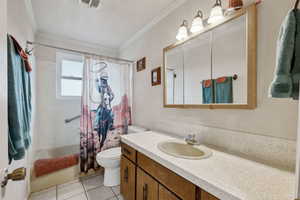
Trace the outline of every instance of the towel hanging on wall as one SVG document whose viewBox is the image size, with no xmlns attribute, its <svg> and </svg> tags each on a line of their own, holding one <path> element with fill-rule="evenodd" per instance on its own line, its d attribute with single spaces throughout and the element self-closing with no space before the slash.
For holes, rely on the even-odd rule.
<svg viewBox="0 0 300 200">
<path fill-rule="evenodd" d="M 205 80 L 203 81 L 202 82 L 202 98 L 203 104 L 209 104 L 214 103 L 214 80 Z"/>
<path fill-rule="evenodd" d="M 31 87 L 30 76 L 29 72 L 31 69 L 27 56 L 16 40 L 12 36 L 8 35 L 7 37 L 8 63 L 8 129 L 9 158 L 10 162 L 13 160 L 19 160 L 24 158 L 26 150 L 30 146 L 31 142 L 30 130 L 31 114 Z"/>
<path fill-rule="evenodd" d="M 215 100 L 214 103 L 225 103 L 223 104 L 233 103 L 233 77 L 220 77 L 215 80 L 214 89 L 214 96 Z"/>
<path fill-rule="evenodd" d="M 270 96 L 276 98 L 293 98 L 294 100 L 298 100 L 299 96 L 300 66 L 300 56 L 296 56 L 300 54 L 300 31 L 298 27 L 300 27 L 300 12 L 298 8 L 299 0 L 297 0 L 293 9 L 289 11 L 281 26 L 279 36 L 277 43 L 276 68 L 275 72 L 275 76 L 271 84 L 270 89 Z"/>
</svg>

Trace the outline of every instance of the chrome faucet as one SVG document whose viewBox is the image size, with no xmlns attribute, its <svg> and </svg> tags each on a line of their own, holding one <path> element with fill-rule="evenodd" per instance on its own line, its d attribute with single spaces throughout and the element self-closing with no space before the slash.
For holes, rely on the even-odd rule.
<svg viewBox="0 0 300 200">
<path fill-rule="evenodd" d="M 189 145 L 197 145 L 198 143 L 199 142 L 195 139 L 196 135 L 194 134 L 190 134 L 185 138 L 185 142 Z"/>
</svg>

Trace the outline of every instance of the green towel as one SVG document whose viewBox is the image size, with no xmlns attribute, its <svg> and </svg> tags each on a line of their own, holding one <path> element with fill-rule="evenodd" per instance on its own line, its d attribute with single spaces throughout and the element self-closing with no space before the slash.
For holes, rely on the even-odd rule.
<svg viewBox="0 0 300 200">
<path fill-rule="evenodd" d="M 220 104 L 224 104 L 233 103 L 233 77 L 223 77 L 224 80 L 221 81 L 215 80 L 214 88 L 215 94 L 215 103 Z"/>
<path fill-rule="evenodd" d="M 214 80 L 205 80 L 203 81 L 202 82 L 202 103 L 205 104 L 210 104 L 214 103 Z"/>
<path fill-rule="evenodd" d="M 291 10 L 286 17 L 283 22 L 280 29 L 279 37 L 277 43 L 277 48 L 276 67 L 274 80 L 271 84 L 270 89 L 270 96 L 276 98 L 289 98 L 298 99 L 299 92 L 300 68 L 300 60 L 299 56 L 294 55 L 299 55 L 300 51 L 300 37 L 299 33 L 300 23 L 300 14 L 299 10 Z"/>
<path fill-rule="evenodd" d="M 298 100 L 299 98 L 299 90 L 300 72 L 300 10 L 296 10 L 294 11 L 296 18 L 296 28 L 295 41 L 294 60 L 291 72 L 292 74 L 292 80 L 293 84 L 292 89 L 292 97 L 294 100 Z"/>
<path fill-rule="evenodd" d="M 30 74 L 26 70 L 24 61 L 19 54 L 19 53 L 15 48 L 13 40 L 10 36 L 7 37 L 8 59 L 8 130 L 9 156 L 10 162 L 13 160 L 19 160 L 24 158 L 26 150 L 29 146 L 31 142 L 30 132 L 31 110 L 31 91 Z"/>
</svg>

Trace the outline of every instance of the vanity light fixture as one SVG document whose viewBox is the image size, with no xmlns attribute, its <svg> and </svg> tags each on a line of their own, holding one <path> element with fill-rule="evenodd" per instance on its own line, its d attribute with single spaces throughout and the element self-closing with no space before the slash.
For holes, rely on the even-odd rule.
<svg viewBox="0 0 300 200">
<path fill-rule="evenodd" d="M 208 24 L 216 23 L 217 22 L 223 19 L 224 19 L 224 15 L 222 6 L 221 1 L 222 0 L 216 0 L 216 2 L 211 11 L 210 16 L 208 20 Z"/>
<path fill-rule="evenodd" d="M 187 38 L 188 38 L 188 24 L 187 20 L 184 20 L 182 24 L 178 30 L 178 32 L 176 38 L 178 40 L 183 40 Z"/>
<path fill-rule="evenodd" d="M 198 10 L 197 14 L 194 18 L 192 22 L 191 30 L 190 28 L 191 33 L 195 33 L 199 32 L 204 28 L 203 23 L 203 14 L 201 10 Z"/>
</svg>

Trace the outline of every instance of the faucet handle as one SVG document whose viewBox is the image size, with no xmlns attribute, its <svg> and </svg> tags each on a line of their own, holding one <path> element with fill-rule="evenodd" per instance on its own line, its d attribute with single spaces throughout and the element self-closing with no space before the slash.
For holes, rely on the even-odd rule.
<svg viewBox="0 0 300 200">
<path fill-rule="evenodd" d="M 198 144 L 198 141 L 195 139 L 196 135 L 194 134 L 189 134 L 185 139 L 186 143 L 190 145 L 194 145 Z"/>
</svg>

